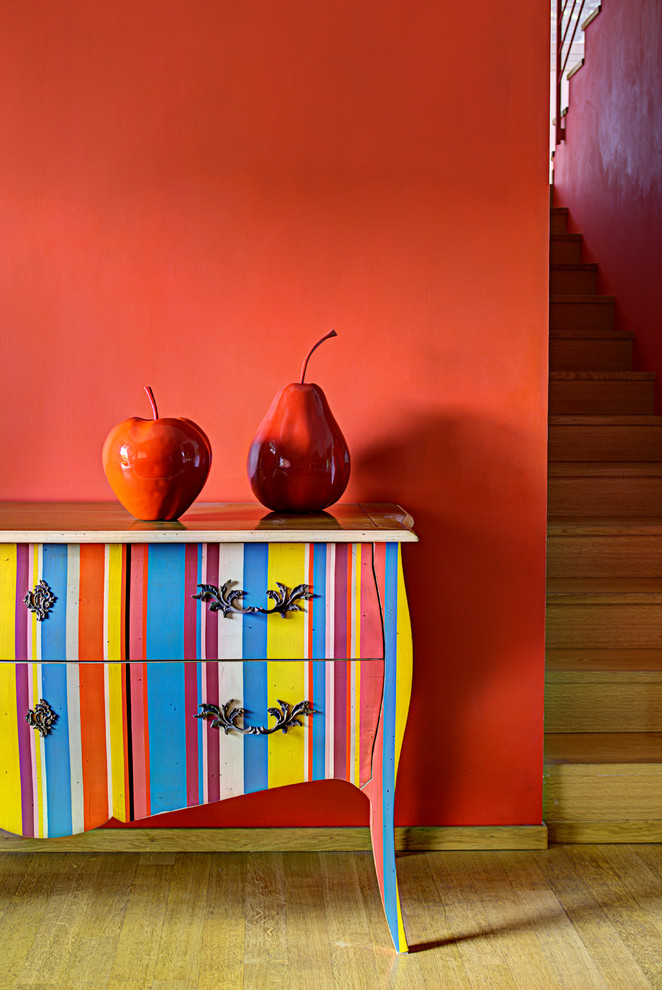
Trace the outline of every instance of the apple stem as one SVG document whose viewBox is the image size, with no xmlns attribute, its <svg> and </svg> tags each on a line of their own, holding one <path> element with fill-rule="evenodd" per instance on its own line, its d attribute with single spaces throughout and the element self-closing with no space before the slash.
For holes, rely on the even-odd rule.
<svg viewBox="0 0 662 990">
<path fill-rule="evenodd" d="M 156 403 L 151 386 L 144 386 L 144 390 L 146 391 L 148 397 L 152 408 L 153 416 L 154 420 L 158 419 L 158 412 Z"/>
<path fill-rule="evenodd" d="M 314 351 L 326 340 L 337 336 L 336 330 L 331 330 L 316 342 L 311 349 L 305 359 L 302 368 L 300 380 L 300 384 L 304 384 L 305 377 L 308 363 L 309 360 Z"/>
</svg>

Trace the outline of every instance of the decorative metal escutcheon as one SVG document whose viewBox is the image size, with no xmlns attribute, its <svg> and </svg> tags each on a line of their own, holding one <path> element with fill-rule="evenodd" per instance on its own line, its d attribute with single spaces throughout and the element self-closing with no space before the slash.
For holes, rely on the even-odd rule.
<svg viewBox="0 0 662 990">
<path fill-rule="evenodd" d="M 38 731 L 42 736 L 46 736 L 50 731 L 58 716 L 42 698 L 35 706 L 34 710 L 29 709 L 25 716 L 26 720 L 31 727 Z"/>
<path fill-rule="evenodd" d="M 306 584 L 297 585 L 291 591 L 283 584 L 276 582 L 278 590 L 268 589 L 265 595 L 275 603 L 273 608 L 267 609 L 257 606 L 241 607 L 240 600 L 248 593 L 238 589 L 231 590 L 232 581 L 226 581 L 220 588 L 210 584 L 199 584 L 198 587 L 202 589 L 200 593 L 191 597 L 204 602 L 211 602 L 209 610 L 213 612 L 220 610 L 225 618 L 233 614 L 251 615 L 260 614 L 269 615 L 278 614 L 285 619 L 290 611 L 303 611 L 298 602 L 311 599 L 315 597 Z"/>
<path fill-rule="evenodd" d="M 57 599 L 46 582 L 42 579 L 37 584 L 32 591 L 28 591 L 24 598 L 24 602 L 29 610 L 36 613 L 37 620 L 41 621 L 45 619 L 49 611 Z"/>
<path fill-rule="evenodd" d="M 290 729 L 297 726 L 301 727 L 303 723 L 299 720 L 299 716 L 310 716 L 316 713 L 308 701 L 303 701 L 291 707 L 284 701 L 277 699 L 278 708 L 274 707 L 268 708 L 268 713 L 277 720 L 273 727 L 242 725 L 237 724 L 237 719 L 242 718 L 246 714 L 246 710 L 242 708 L 231 708 L 234 703 L 232 699 L 220 707 L 212 704 L 203 703 L 198 706 L 201 710 L 195 717 L 202 719 L 212 719 L 211 728 L 223 729 L 226 735 L 233 729 L 243 734 L 262 735 L 271 734 L 280 729 L 285 733 Z"/>
</svg>

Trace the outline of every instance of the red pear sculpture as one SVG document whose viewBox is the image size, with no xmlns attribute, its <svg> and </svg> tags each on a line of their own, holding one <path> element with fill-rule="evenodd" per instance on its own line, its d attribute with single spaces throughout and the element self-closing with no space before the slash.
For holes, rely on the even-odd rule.
<svg viewBox="0 0 662 990">
<path fill-rule="evenodd" d="M 314 345 L 304 361 L 299 382 L 287 385 L 277 393 L 258 429 L 248 453 L 248 473 L 253 493 L 262 504 L 275 512 L 318 512 L 338 501 L 347 487 L 350 474 L 350 457 L 345 439 L 332 413 L 325 395 L 318 384 L 305 384 L 306 369 L 311 355 L 322 342 L 338 335 L 332 329 Z"/>
</svg>

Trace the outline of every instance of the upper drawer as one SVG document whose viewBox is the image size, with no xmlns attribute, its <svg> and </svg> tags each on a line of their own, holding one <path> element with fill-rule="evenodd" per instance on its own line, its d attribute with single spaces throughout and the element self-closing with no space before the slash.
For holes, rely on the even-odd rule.
<svg viewBox="0 0 662 990">
<path fill-rule="evenodd" d="M 3 545 L 0 557 L 0 660 L 117 660 L 378 658 L 383 656 L 382 618 L 374 572 L 373 544 L 151 544 L 130 545 L 56 544 Z M 194 599 L 203 584 L 220 590 L 228 584 L 223 601 L 233 589 L 247 592 L 232 602 L 234 608 L 272 610 L 276 603 L 266 592 L 305 585 L 314 597 L 295 599 L 285 614 L 223 614 L 222 607 L 212 611 L 212 603 Z M 56 598 L 42 621 L 28 609 L 23 598 L 43 580 Z"/>
</svg>

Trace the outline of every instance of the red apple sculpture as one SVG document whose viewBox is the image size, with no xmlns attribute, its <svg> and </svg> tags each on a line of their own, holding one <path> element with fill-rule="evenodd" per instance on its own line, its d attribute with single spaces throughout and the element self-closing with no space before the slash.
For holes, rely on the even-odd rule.
<svg viewBox="0 0 662 990">
<path fill-rule="evenodd" d="M 175 520 L 185 512 L 202 490 L 208 475 L 211 463 L 211 445 L 205 433 L 193 422 L 184 418 L 159 418 L 151 387 L 144 386 L 152 406 L 153 418 L 149 420 L 132 417 L 118 424 L 110 431 L 103 446 L 102 459 L 107 479 L 118 500 L 136 519 L 153 521 Z"/>
<path fill-rule="evenodd" d="M 321 343 L 337 334 L 332 330 L 319 340 L 309 352 L 303 364 L 300 382 L 287 385 L 276 395 L 257 431 L 248 454 L 248 473 L 253 493 L 262 504 L 276 512 L 318 512 L 339 500 L 347 485 L 350 473 L 350 460 L 348 447 L 321 388 L 316 384 L 305 384 L 307 364 L 313 352 Z"/>
</svg>

